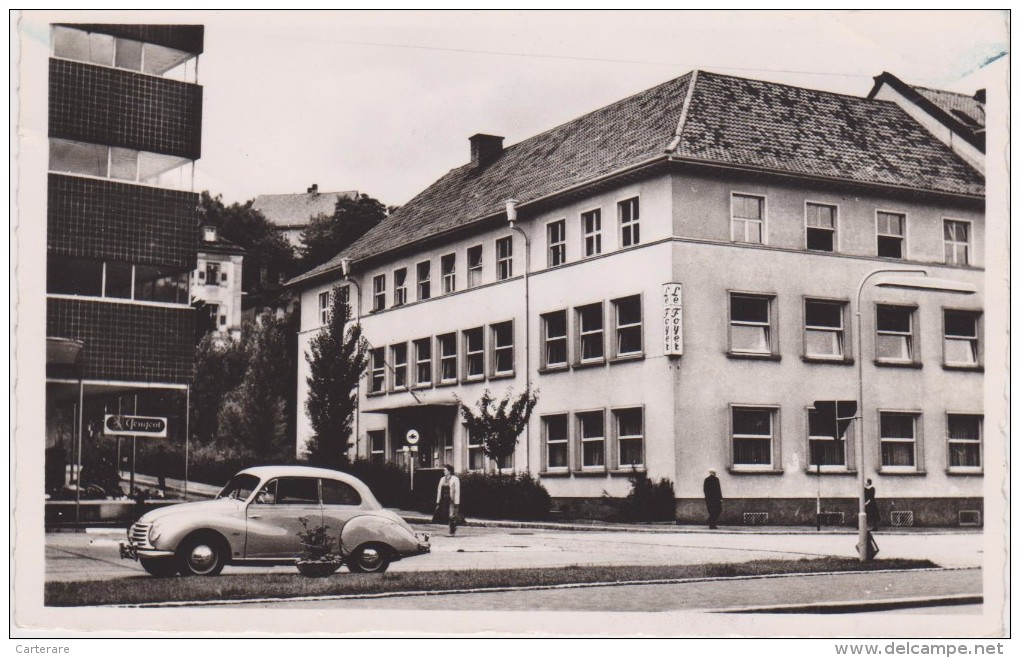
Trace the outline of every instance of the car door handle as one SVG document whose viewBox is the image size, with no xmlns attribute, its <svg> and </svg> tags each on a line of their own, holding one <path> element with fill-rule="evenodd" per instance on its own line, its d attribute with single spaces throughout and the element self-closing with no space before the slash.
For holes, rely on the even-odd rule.
<svg viewBox="0 0 1020 658">
<path fill-rule="evenodd" d="M 249 518 L 253 519 L 257 519 L 262 518 L 262 515 L 258 514 L 251 514 L 250 513 Z"/>
</svg>

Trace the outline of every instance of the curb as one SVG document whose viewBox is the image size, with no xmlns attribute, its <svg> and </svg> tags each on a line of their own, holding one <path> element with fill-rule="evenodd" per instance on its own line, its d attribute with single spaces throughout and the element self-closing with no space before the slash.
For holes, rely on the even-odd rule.
<svg viewBox="0 0 1020 658">
<path fill-rule="evenodd" d="M 863 600 L 786 605 L 762 607 L 758 606 L 701 610 L 696 612 L 734 614 L 846 614 L 947 606 L 983 604 L 983 594 L 969 594 L 967 595 L 950 595 L 931 597 L 904 598 L 877 600 Z"/>
</svg>

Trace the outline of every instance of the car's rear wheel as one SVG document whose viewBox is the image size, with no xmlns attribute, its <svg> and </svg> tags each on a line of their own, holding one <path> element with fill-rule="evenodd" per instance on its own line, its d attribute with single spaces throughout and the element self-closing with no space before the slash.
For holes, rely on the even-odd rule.
<svg viewBox="0 0 1020 658">
<path fill-rule="evenodd" d="M 383 544 L 375 543 L 368 543 L 357 548 L 346 561 L 351 572 L 358 573 L 381 573 L 386 571 L 391 561 L 391 549 Z"/>
<path fill-rule="evenodd" d="M 197 533 L 187 538 L 178 549 L 177 556 L 178 565 L 181 575 L 213 576 L 219 574 L 226 564 L 227 552 L 223 539 L 212 533 Z"/>
<path fill-rule="evenodd" d="M 173 558 L 139 558 L 140 564 L 145 571 L 153 576 L 161 578 L 171 577 L 178 572 L 178 564 Z"/>
</svg>

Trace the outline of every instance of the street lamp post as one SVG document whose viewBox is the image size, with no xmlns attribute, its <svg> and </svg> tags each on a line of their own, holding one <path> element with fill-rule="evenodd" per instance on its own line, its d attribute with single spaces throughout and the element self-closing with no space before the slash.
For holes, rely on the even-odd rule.
<svg viewBox="0 0 1020 658">
<path fill-rule="evenodd" d="M 857 337 L 857 366 L 859 411 L 857 417 L 856 450 L 858 474 L 858 546 L 860 561 L 870 560 L 868 553 L 870 540 L 868 532 L 865 504 L 865 454 L 864 443 L 865 431 L 864 418 L 866 405 L 864 399 L 863 337 L 862 330 L 861 298 L 866 285 L 872 277 L 880 274 L 903 275 L 908 276 L 894 276 L 878 281 L 876 287 L 968 294 L 976 293 L 976 289 L 972 284 L 946 279 L 930 277 L 926 269 L 916 268 L 885 268 L 871 271 L 862 278 L 857 288 L 855 313 Z"/>
</svg>

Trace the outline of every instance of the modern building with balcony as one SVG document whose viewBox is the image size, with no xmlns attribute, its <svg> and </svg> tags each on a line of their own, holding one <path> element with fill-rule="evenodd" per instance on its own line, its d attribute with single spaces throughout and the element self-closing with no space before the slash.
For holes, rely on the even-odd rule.
<svg viewBox="0 0 1020 658">
<path fill-rule="evenodd" d="M 539 402 L 510 462 L 497 466 L 538 476 L 562 510 L 627 495 L 634 471 L 673 481 L 679 522 L 704 523 L 703 478 L 715 468 L 722 482 L 725 524 L 814 524 L 818 496 L 828 524 L 856 524 L 859 469 L 875 482 L 885 525 L 978 525 L 982 514 L 983 379 L 984 179 L 981 173 L 893 102 L 695 71 L 505 148 L 501 137 L 481 134 L 470 137 L 470 162 L 447 173 L 336 258 L 290 282 L 301 294 L 301 352 L 326 320 L 331 290 L 340 285 L 374 350 L 359 392 L 359 415 L 352 450 L 359 458 L 399 462 L 409 428 L 421 434 L 416 466 L 430 469 L 448 462 L 461 472 L 493 468 L 457 416 L 458 399 L 472 404 L 487 388 L 497 395 L 531 385 L 539 390 Z M 911 269 L 977 289 L 970 295 L 865 286 L 858 308 L 857 286 L 878 269 Z M 813 406 L 817 400 L 859 401 L 863 413 L 841 440 Z M 307 366 L 302 358 L 297 382 L 299 401 L 306 397 Z M 306 417 L 298 418 L 298 451 L 311 432 Z M 868 382 L 859 400 L 858 373 Z"/>
<path fill-rule="evenodd" d="M 142 439 L 132 448 L 104 435 L 104 417 L 107 413 L 167 417 L 167 441 L 185 441 L 189 384 L 192 379 L 195 319 L 189 296 L 189 272 L 195 269 L 199 232 L 196 194 L 192 189 L 192 169 L 201 152 L 202 89 L 197 83 L 198 58 L 203 50 L 203 26 L 193 25 L 55 24 L 51 26 L 48 109 L 49 166 L 47 211 L 46 400 L 47 490 L 56 493 L 65 485 L 64 465 L 90 461 L 90 451 L 108 453 L 116 447 L 119 465 L 128 464 L 134 451 L 148 448 Z"/>
</svg>

